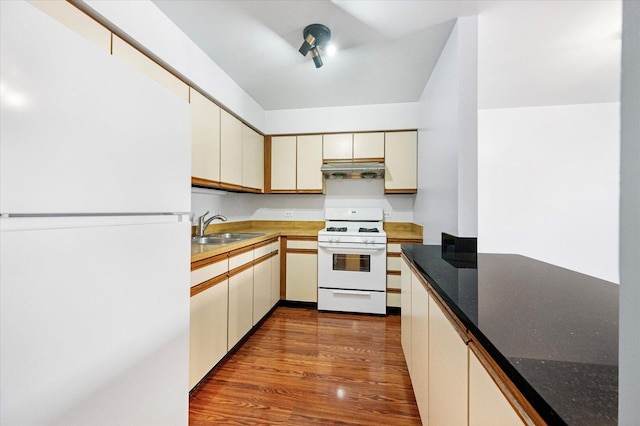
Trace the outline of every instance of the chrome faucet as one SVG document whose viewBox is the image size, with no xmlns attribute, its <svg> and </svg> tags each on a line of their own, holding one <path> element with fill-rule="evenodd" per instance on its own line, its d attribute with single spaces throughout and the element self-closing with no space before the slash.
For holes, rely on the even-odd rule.
<svg viewBox="0 0 640 426">
<path fill-rule="evenodd" d="M 196 230 L 196 236 L 200 237 L 204 236 L 204 233 L 206 229 L 211 222 L 216 219 L 223 221 L 227 221 L 227 217 L 220 215 L 215 215 L 205 220 L 206 216 L 210 213 L 208 211 L 198 218 L 198 224 Z"/>
</svg>

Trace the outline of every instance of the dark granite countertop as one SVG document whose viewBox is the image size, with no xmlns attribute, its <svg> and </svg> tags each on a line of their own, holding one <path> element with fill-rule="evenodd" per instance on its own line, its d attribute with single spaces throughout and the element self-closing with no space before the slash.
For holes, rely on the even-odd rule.
<svg viewBox="0 0 640 426">
<path fill-rule="evenodd" d="M 458 262 L 448 254 L 444 260 L 440 246 L 403 245 L 402 250 L 456 315 L 467 329 L 489 353 L 548 424 L 602 425 L 617 424 L 618 378 L 618 305 L 619 285 L 519 255 L 479 253 L 471 259 L 468 254 L 462 253 Z"/>
</svg>

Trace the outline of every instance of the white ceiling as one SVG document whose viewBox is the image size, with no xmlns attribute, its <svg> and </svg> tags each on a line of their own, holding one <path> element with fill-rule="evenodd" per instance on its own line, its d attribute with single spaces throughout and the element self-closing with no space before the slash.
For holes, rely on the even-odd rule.
<svg viewBox="0 0 640 426">
<path fill-rule="evenodd" d="M 516 53 L 530 48 L 544 56 L 539 46 L 554 48 L 554 41 L 566 34 L 582 37 L 584 32 L 593 31 L 594 14 L 576 14 L 576 7 L 588 9 L 597 2 L 546 2 L 548 7 L 530 7 L 537 2 L 494 0 L 411 0 L 407 1 L 323 0 L 294 1 L 290 0 L 153 0 L 156 5 L 222 69 L 266 110 L 414 102 L 419 99 L 457 17 L 484 14 L 496 16 L 496 11 L 528 5 L 525 18 L 529 27 L 526 35 L 515 44 L 505 40 L 495 40 L 497 47 L 502 43 L 514 52 L 504 51 L 501 55 L 527 69 L 529 60 Z M 298 51 L 303 39 L 303 29 L 312 22 L 326 25 L 332 30 L 332 40 L 340 50 L 334 57 L 323 56 L 324 66 L 316 70 L 309 55 L 303 57 Z M 547 26 L 550 11 L 557 26 Z M 569 5 L 550 10 L 548 3 Z"/>
</svg>

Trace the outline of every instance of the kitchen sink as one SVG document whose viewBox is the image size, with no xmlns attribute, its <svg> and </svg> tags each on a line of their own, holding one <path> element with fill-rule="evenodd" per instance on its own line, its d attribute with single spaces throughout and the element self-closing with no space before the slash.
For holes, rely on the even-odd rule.
<svg viewBox="0 0 640 426">
<path fill-rule="evenodd" d="M 190 240 L 193 244 L 210 245 L 222 245 L 245 240 L 258 237 L 266 235 L 262 233 L 213 233 L 215 234 L 210 234 L 200 237 L 194 237 Z"/>
</svg>

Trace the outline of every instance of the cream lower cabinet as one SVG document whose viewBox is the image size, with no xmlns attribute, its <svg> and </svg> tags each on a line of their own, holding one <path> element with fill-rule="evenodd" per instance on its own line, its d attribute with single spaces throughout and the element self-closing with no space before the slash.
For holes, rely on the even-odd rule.
<svg viewBox="0 0 640 426">
<path fill-rule="evenodd" d="M 270 301 L 271 297 L 271 281 L 272 277 L 271 270 L 271 242 L 266 242 L 261 245 L 257 245 L 254 249 L 254 255 L 255 259 L 254 263 L 253 296 L 253 325 L 255 325 L 267 314 L 271 307 Z"/>
<path fill-rule="evenodd" d="M 411 314 L 411 271 L 407 262 L 402 258 L 401 265 L 401 344 L 410 376 L 412 371 L 411 342 L 412 321 Z"/>
<path fill-rule="evenodd" d="M 271 249 L 272 253 L 276 253 L 270 258 L 271 266 L 271 280 L 270 303 L 270 307 L 274 306 L 279 302 L 280 298 L 281 269 L 280 268 L 280 240 L 276 239 L 275 241 L 271 243 Z"/>
<path fill-rule="evenodd" d="M 286 300 L 290 301 L 313 302 L 317 302 L 318 283 L 317 278 L 317 241 L 294 240 L 290 239 L 287 241 L 286 266 Z"/>
<path fill-rule="evenodd" d="M 189 385 L 190 389 L 199 383 L 202 379 L 227 353 L 227 301 L 228 297 L 227 258 L 225 254 L 217 258 L 213 263 L 191 272 L 190 325 L 189 378 Z"/>
<path fill-rule="evenodd" d="M 247 250 L 241 249 L 230 253 L 229 262 L 229 287 L 228 310 L 228 348 L 230 351 L 253 326 L 253 249 Z"/>
<path fill-rule="evenodd" d="M 520 418 L 489 373 L 484 367 L 472 349 L 472 343 L 469 346 L 469 426 L 483 426 L 487 425 L 498 426 L 521 426 L 525 424 Z"/>
<path fill-rule="evenodd" d="M 467 425 L 468 383 L 468 362 L 467 345 L 454 326 L 431 295 L 429 295 L 428 328 L 428 369 L 429 373 L 428 382 L 428 421 L 430 425 Z M 412 298 L 416 296 L 412 292 Z"/>
<path fill-rule="evenodd" d="M 430 357 L 430 305 L 429 301 L 430 297 L 426 289 L 415 274 L 411 273 L 411 379 L 414 392 L 420 415 L 423 420 L 432 418 L 429 411 L 431 406 L 430 389 L 430 376 L 431 372 Z M 435 422 L 430 424 L 449 424 L 451 423 L 439 423 Z"/>
</svg>

